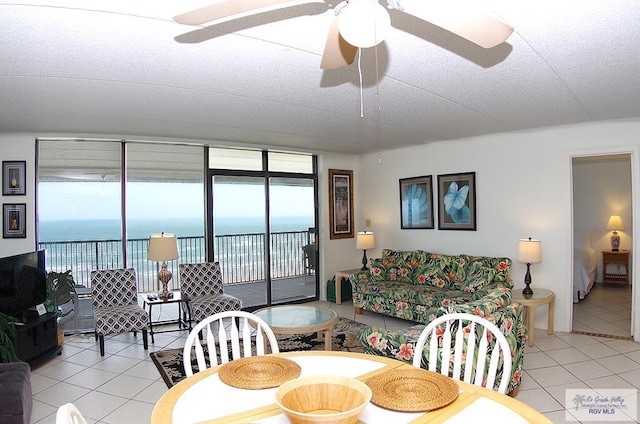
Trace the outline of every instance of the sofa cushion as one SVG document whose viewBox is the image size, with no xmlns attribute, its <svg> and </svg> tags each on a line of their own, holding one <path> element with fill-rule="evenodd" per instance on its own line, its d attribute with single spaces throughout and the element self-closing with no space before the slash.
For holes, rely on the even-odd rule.
<svg viewBox="0 0 640 424">
<path fill-rule="evenodd" d="M 460 283 L 457 288 L 468 293 L 472 293 L 481 288 L 497 283 L 506 287 L 512 288 L 512 284 L 509 279 L 509 272 L 511 264 L 511 260 L 507 258 L 476 256 L 460 255 L 465 260 L 464 271 L 465 277 Z"/>
<path fill-rule="evenodd" d="M 30 366 L 24 362 L 16 362 L 14 363 L 4 363 L 0 364 L 0 422 L 4 424 L 28 424 L 30 420 L 32 405 L 32 391 L 30 378 L 31 374 Z"/>
<path fill-rule="evenodd" d="M 371 279 L 374 281 L 402 281 L 408 283 L 412 283 L 415 281 L 416 269 L 420 266 L 425 263 L 428 257 L 428 253 L 420 250 L 412 251 L 396 251 L 388 249 L 383 249 L 381 258 L 371 260 Z"/>
</svg>

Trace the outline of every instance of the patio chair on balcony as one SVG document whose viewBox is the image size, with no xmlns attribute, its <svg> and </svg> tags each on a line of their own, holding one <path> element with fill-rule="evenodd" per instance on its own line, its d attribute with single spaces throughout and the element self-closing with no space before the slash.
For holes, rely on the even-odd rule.
<svg viewBox="0 0 640 424">
<path fill-rule="evenodd" d="M 315 251 L 315 244 L 309 244 L 302 247 L 304 253 L 305 269 L 306 273 L 310 274 L 316 270 Z"/>
<path fill-rule="evenodd" d="M 188 301 L 182 302 L 183 312 L 188 316 L 189 326 L 191 330 L 191 321 L 199 322 L 210 316 L 221 312 L 241 310 L 242 306 L 241 300 L 231 295 L 224 294 L 223 289 L 221 268 L 218 262 L 213 263 L 207 262 L 205 263 L 179 264 L 179 274 L 182 298 L 187 297 Z"/>
<path fill-rule="evenodd" d="M 137 279 L 135 268 L 100 270 L 91 272 L 91 280 L 92 302 L 95 324 L 95 333 L 100 345 L 100 354 L 104 357 L 104 335 L 133 331 L 135 337 L 137 331 L 142 330 L 144 350 L 148 350 L 147 328 L 149 324 L 149 315 L 138 303 Z"/>
</svg>

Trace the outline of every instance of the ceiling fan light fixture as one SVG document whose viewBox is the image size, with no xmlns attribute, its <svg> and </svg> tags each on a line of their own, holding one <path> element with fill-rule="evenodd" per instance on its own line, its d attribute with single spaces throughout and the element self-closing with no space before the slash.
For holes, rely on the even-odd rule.
<svg viewBox="0 0 640 424">
<path fill-rule="evenodd" d="M 338 27 L 340 34 L 346 42 L 354 46 L 361 48 L 365 48 L 372 47 L 384 41 L 391 27 L 390 17 L 386 9 L 376 0 L 350 0 L 348 5 L 341 10 L 338 19 Z"/>
</svg>

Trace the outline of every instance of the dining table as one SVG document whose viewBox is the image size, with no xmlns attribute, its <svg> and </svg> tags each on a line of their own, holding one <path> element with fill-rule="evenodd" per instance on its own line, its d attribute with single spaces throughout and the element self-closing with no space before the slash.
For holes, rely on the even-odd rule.
<svg viewBox="0 0 640 424">
<path fill-rule="evenodd" d="M 226 384 L 219 377 L 218 373 L 223 364 L 199 372 L 181 381 L 169 389 L 157 402 L 151 416 L 151 424 L 238 423 L 287 424 L 288 420 L 275 402 L 276 387 L 264 389 L 245 389 Z M 530 406 L 511 397 L 492 390 L 453 379 L 458 388 L 458 396 L 448 405 L 433 410 L 414 412 L 402 412 L 384 408 L 369 402 L 359 417 L 359 423 L 367 424 L 382 423 L 441 423 L 458 424 L 474 422 L 509 423 L 552 423 L 546 417 Z M 273 354 L 296 362 L 300 367 L 300 377 L 319 375 L 338 375 L 366 381 L 388 371 L 410 369 L 413 365 L 391 358 L 352 352 L 320 351 L 296 351 Z"/>
</svg>

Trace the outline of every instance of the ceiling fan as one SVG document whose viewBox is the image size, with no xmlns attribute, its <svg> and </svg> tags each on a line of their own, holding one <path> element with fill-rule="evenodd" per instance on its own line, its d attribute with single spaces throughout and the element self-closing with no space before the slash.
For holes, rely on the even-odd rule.
<svg viewBox="0 0 640 424">
<path fill-rule="evenodd" d="M 320 67 L 325 70 L 336 69 L 349 65 L 353 62 L 358 48 L 372 47 L 382 42 L 391 25 L 389 14 L 377 0 L 344 0 L 334 8 L 335 16 L 329 31 Z M 442 28 L 485 48 L 490 48 L 502 43 L 512 34 L 513 28 L 479 6 L 478 1 L 462 0 L 388 0 L 388 9 L 396 9 Z M 173 17 L 178 24 L 199 25 L 238 14 L 292 1 L 293 0 L 224 0 L 217 3 Z"/>
</svg>

